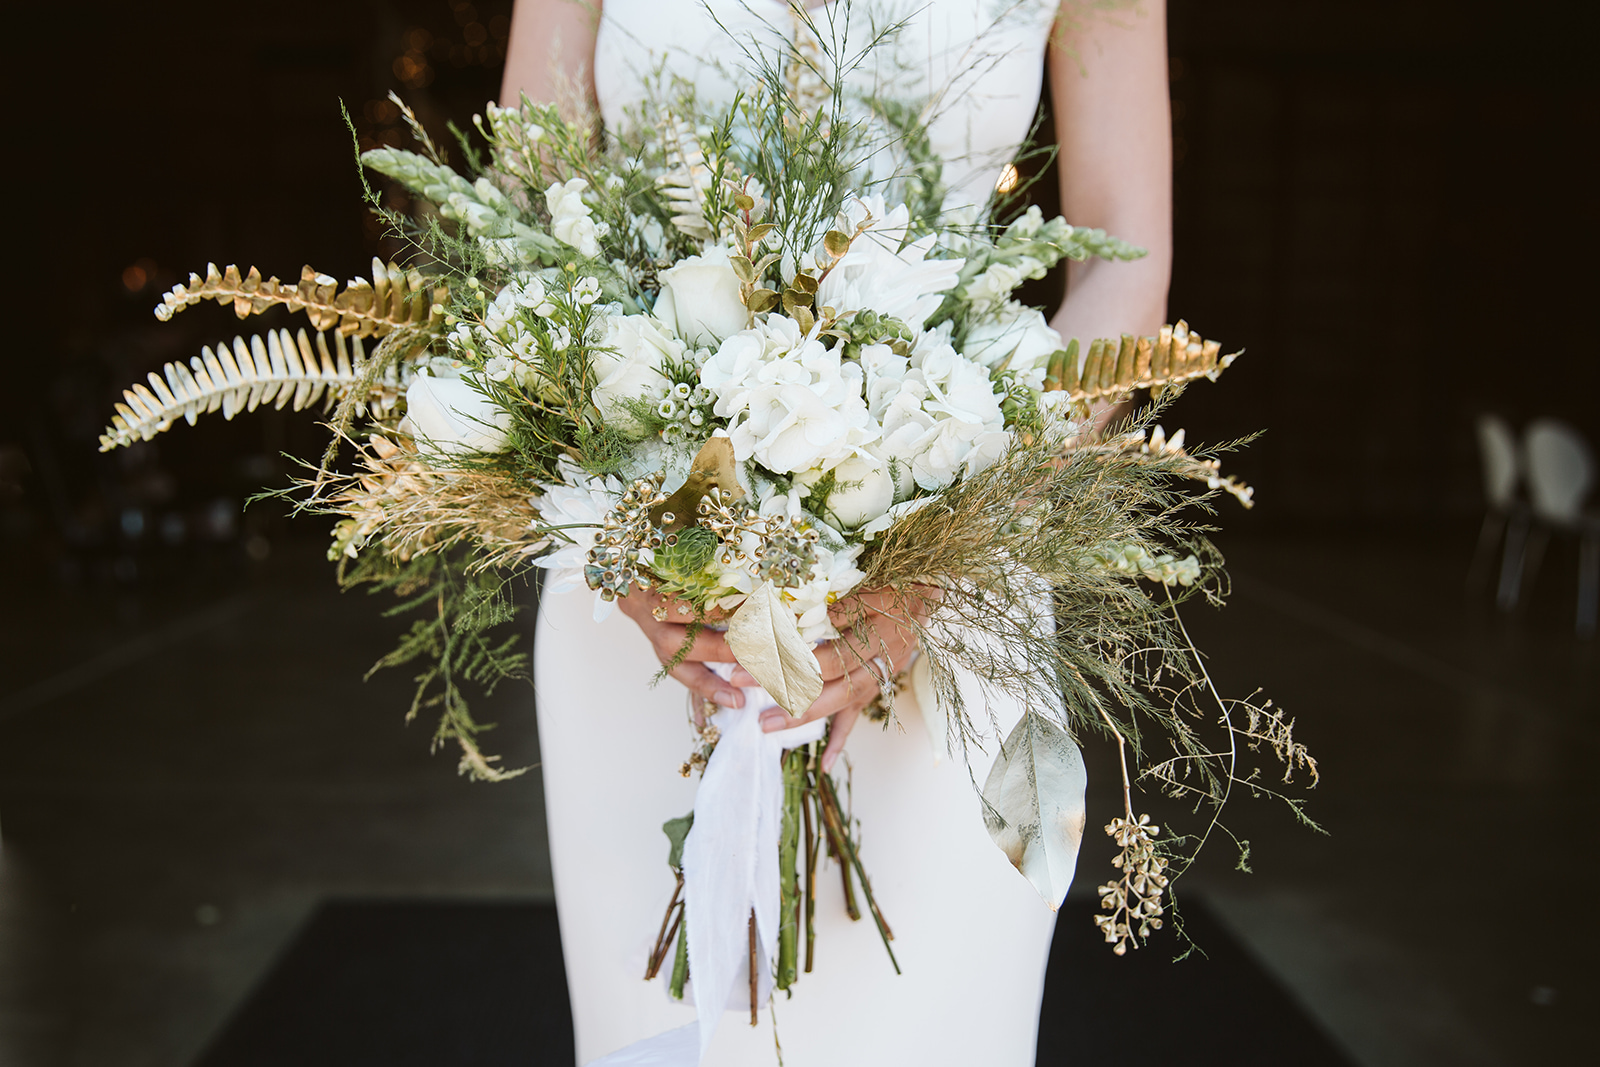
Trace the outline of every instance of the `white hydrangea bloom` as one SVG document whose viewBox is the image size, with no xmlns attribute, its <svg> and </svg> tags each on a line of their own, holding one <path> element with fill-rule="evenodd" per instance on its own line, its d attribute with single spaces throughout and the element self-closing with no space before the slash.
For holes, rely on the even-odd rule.
<svg viewBox="0 0 1600 1067">
<path fill-rule="evenodd" d="M 727 339 L 701 368 L 701 383 L 716 394 L 715 414 L 731 420 L 729 435 L 739 462 L 753 458 L 772 472 L 787 473 L 834 466 L 880 436 L 862 397 L 863 371 L 859 364 L 843 362 L 837 349 L 827 350 L 814 334 L 802 334 L 797 323 L 783 315 L 770 315 L 766 321 Z"/>
</svg>

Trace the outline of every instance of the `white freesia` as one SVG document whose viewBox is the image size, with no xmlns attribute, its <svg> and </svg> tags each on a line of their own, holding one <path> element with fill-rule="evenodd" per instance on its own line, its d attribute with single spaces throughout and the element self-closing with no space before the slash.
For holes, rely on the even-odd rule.
<svg viewBox="0 0 1600 1067">
<path fill-rule="evenodd" d="M 661 371 L 665 358 L 681 360 L 686 350 L 681 342 L 663 332 L 655 321 L 644 315 L 613 316 L 606 320 L 606 332 L 603 346 L 590 351 L 597 382 L 591 394 L 596 405 L 607 418 L 621 428 L 634 433 L 642 432 L 643 427 L 636 418 L 616 401 L 645 397 L 656 400 L 672 385 Z"/>
<path fill-rule="evenodd" d="M 582 256 L 591 257 L 599 254 L 598 238 L 600 231 L 591 216 L 591 210 L 582 198 L 582 193 L 589 185 L 583 178 L 573 178 L 564 183 L 554 182 L 545 191 L 546 204 L 551 216 L 551 233 L 557 239 L 577 249 Z"/>
<path fill-rule="evenodd" d="M 869 309 L 921 329 L 943 301 L 943 294 L 956 285 L 964 259 L 926 259 L 927 254 L 934 249 L 937 236 L 931 234 L 903 246 L 909 221 L 909 209 L 903 204 L 888 210 L 882 196 L 850 197 L 842 208 L 835 228 L 853 236 L 862 225 L 868 228 L 855 237 L 848 252 L 821 281 L 816 297 L 816 305 L 832 307 L 841 312 Z"/>
<path fill-rule="evenodd" d="M 419 375 L 411 383 L 406 393 L 408 418 L 412 432 L 425 449 L 448 455 L 462 455 L 474 452 L 500 452 L 508 446 L 508 433 L 511 427 L 511 415 L 488 397 L 462 379 Z"/>
<path fill-rule="evenodd" d="M 549 571 L 544 588 L 546 594 L 563 592 L 587 586 L 584 567 L 603 518 L 622 496 L 623 488 L 617 478 L 596 478 L 585 473 L 574 463 L 564 457 L 558 461 L 558 472 L 564 483 L 545 485 L 533 504 L 543 525 L 564 528 L 560 531 L 571 543 L 552 538 L 552 543 L 561 547 L 534 559 L 536 565 Z M 615 601 L 608 601 L 595 593 L 594 618 L 600 622 L 614 610 Z"/>
<path fill-rule="evenodd" d="M 746 328 L 750 320 L 749 312 L 740 298 L 740 280 L 731 267 L 729 249 L 712 245 L 700 255 L 685 258 L 657 275 L 662 286 L 653 313 L 680 338 L 692 346 L 713 345 Z"/>
<path fill-rule="evenodd" d="M 739 462 L 752 458 L 775 473 L 799 472 L 812 468 L 830 469 L 879 436 L 862 398 L 863 370 L 856 362 L 843 363 L 838 350 L 829 350 L 813 335 L 803 335 L 794 320 L 772 314 L 765 322 L 728 338 L 701 368 L 701 383 L 717 395 L 714 414 L 732 420 L 728 432 Z"/>
<path fill-rule="evenodd" d="M 796 615 L 802 637 L 810 642 L 830 639 L 839 636 L 829 617 L 826 608 L 855 589 L 867 576 L 854 564 L 864 549 L 863 545 L 852 545 L 835 551 L 818 544 L 815 549 L 816 562 L 812 569 L 811 579 L 797 588 L 784 590 L 785 598 Z"/>
</svg>

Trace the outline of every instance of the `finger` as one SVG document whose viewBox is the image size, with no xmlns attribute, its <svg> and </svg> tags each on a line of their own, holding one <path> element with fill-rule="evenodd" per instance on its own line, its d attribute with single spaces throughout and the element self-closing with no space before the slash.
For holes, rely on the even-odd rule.
<svg viewBox="0 0 1600 1067">
<path fill-rule="evenodd" d="M 860 711 L 847 709 L 835 714 L 828 728 L 827 742 L 821 758 L 821 768 L 824 773 L 830 773 L 835 762 L 844 749 L 846 741 L 860 715 Z"/>
<path fill-rule="evenodd" d="M 702 700 L 709 700 L 727 707 L 737 708 L 743 706 L 744 698 L 741 692 L 708 668 L 696 663 L 684 662 L 673 668 L 668 674 L 682 684 Z"/>
<path fill-rule="evenodd" d="M 860 712 L 880 693 L 879 683 L 869 668 L 861 668 L 846 676 L 824 684 L 822 692 L 802 716 L 791 717 L 781 708 L 768 709 L 761 714 L 761 723 L 764 733 L 801 725 L 846 711 Z"/>
<path fill-rule="evenodd" d="M 725 634 L 702 629 L 691 640 L 687 626 L 657 622 L 648 618 L 638 623 L 641 629 L 652 643 L 658 660 L 664 664 L 672 662 L 721 663 L 734 662 L 735 658 L 727 643 Z"/>
<path fill-rule="evenodd" d="M 936 585 L 912 584 L 899 589 L 860 590 L 841 599 L 829 607 L 828 612 L 836 625 L 852 624 L 863 615 L 885 615 L 902 619 L 913 618 L 924 621 L 941 599 L 941 590 Z"/>
<path fill-rule="evenodd" d="M 679 653 L 688 640 L 688 624 L 657 620 L 653 613 L 654 607 L 664 603 L 657 594 L 633 593 L 617 601 L 623 612 L 633 620 L 651 641 L 657 652 L 658 659 L 665 663 L 679 657 Z M 723 632 L 701 627 L 682 660 L 698 662 L 733 662 L 735 658 Z"/>
<path fill-rule="evenodd" d="M 885 615 L 864 624 L 842 632 L 838 638 L 827 641 L 817 647 L 814 652 L 822 680 L 826 682 L 845 677 L 852 672 L 872 665 L 873 660 L 882 660 L 882 669 L 891 677 L 903 668 L 917 643 L 915 630 Z M 731 680 L 737 686 L 754 686 L 760 683 L 742 667 L 736 667 Z"/>
</svg>

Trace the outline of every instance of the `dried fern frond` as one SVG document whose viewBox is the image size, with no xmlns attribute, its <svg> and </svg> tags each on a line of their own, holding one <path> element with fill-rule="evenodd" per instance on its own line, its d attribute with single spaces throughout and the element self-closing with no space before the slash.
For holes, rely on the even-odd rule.
<svg viewBox="0 0 1600 1067">
<path fill-rule="evenodd" d="M 673 212 L 672 223 L 687 236 L 702 240 L 711 240 L 716 234 L 706 217 L 707 192 L 712 176 L 694 131 L 669 112 L 661 124 L 663 144 L 669 168 L 658 181 Z"/>
<path fill-rule="evenodd" d="M 446 470 L 422 460 L 412 442 L 375 434 L 358 450 L 359 472 L 339 479 L 337 492 L 325 496 L 316 510 L 345 517 L 335 532 L 335 554 L 353 558 L 369 544 L 402 564 L 423 555 L 465 547 L 471 550 L 470 570 L 508 567 L 527 560 L 532 548 L 544 538 L 531 524 L 535 516 L 528 486 L 507 472 L 485 466 Z"/>
<path fill-rule="evenodd" d="M 1157 398 L 1168 388 L 1203 376 L 1213 381 L 1242 353 L 1220 355 L 1220 344 L 1192 333 L 1182 319 L 1172 326 L 1163 326 L 1157 336 L 1136 338 L 1125 333 L 1120 340 L 1094 339 L 1080 369 L 1076 341 L 1051 359 L 1044 386 L 1047 391 L 1065 391 L 1073 400 L 1115 400 L 1141 388 L 1150 388 Z"/>
<path fill-rule="evenodd" d="M 152 371 L 148 376 L 149 387 L 137 382 L 123 393 L 125 403 L 117 403 L 112 423 L 99 439 L 102 453 L 165 432 L 180 415 L 193 426 L 200 414 L 221 410 L 226 419 L 273 401 L 278 409 L 291 405 L 296 411 L 320 400 L 327 404 L 360 391 L 360 401 L 383 411 L 400 395 L 397 372 L 376 383 L 366 382 L 366 360 L 361 340 L 334 333 L 331 352 L 327 333 L 317 332 L 314 345 L 303 328 L 293 337 L 286 328 L 245 339 L 237 336 L 230 347 L 225 343 L 206 348 L 186 366 L 177 362 L 166 363 L 161 376 Z"/>
<path fill-rule="evenodd" d="M 1089 454 L 1113 455 L 1136 454 L 1159 462 L 1166 472 L 1177 477 L 1206 483 L 1208 488 L 1229 493 L 1246 509 L 1253 508 L 1253 488 L 1231 476 L 1222 475 L 1220 459 L 1195 457 L 1184 450 L 1185 431 L 1180 429 L 1168 439 L 1160 425 L 1152 429 L 1147 437 L 1142 429 L 1133 431 L 1104 443 L 1090 444 L 1074 444 L 1074 451 Z"/>
<path fill-rule="evenodd" d="M 255 266 L 244 276 L 234 264 L 219 272 L 215 264 L 209 264 L 206 277 L 191 273 L 188 283 L 175 286 L 155 309 L 157 319 L 168 322 L 176 312 L 209 299 L 232 308 L 241 319 L 279 305 L 307 314 L 314 328 L 359 337 L 381 337 L 404 325 L 434 331 L 442 329 L 450 294 L 447 285 L 435 284 L 416 270 L 407 271 L 392 263 L 386 267 L 376 256 L 372 262 L 373 282 L 357 277 L 339 292 L 337 280 L 304 265 L 299 283 L 290 286 L 273 277 L 263 280 Z"/>
</svg>

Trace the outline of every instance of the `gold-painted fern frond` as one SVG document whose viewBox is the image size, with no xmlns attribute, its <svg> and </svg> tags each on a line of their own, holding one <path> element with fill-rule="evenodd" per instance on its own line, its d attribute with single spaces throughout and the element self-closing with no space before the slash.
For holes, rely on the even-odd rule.
<svg viewBox="0 0 1600 1067">
<path fill-rule="evenodd" d="M 674 214 L 671 221 L 681 231 L 691 237 L 702 240 L 711 240 L 716 235 L 706 216 L 707 189 L 712 177 L 694 131 L 668 112 L 661 126 L 665 151 L 669 168 L 658 181 Z"/>
<path fill-rule="evenodd" d="M 278 305 L 306 313 L 318 331 L 337 329 L 340 334 L 358 337 L 381 337 L 405 325 L 432 332 L 442 329 L 449 298 L 449 288 L 423 276 L 420 272 L 384 264 L 374 256 L 372 263 L 373 281 L 356 277 L 340 292 L 337 280 L 305 265 L 298 283 L 290 286 L 273 277 L 263 280 L 254 266 L 243 276 L 235 264 L 221 271 L 211 263 L 204 279 L 192 272 L 187 283 L 173 287 L 154 311 L 162 322 L 190 306 L 209 300 L 231 307 L 240 319 Z"/>
<path fill-rule="evenodd" d="M 1076 340 L 1051 359 L 1044 384 L 1047 391 L 1065 390 L 1074 401 L 1118 400 L 1139 388 L 1150 388 L 1156 397 L 1169 388 L 1204 376 L 1214 381 L 1241 353 L 1221 355 L 1219 342 L 1206 340 L 1189 330 L 1187 323 L 1180 319 L 1175 325 L 1162 327 L 1157 336 L 1136 338 L 1125 333 L 1120 340 L 1094 339 L 1080 369 Z"/>
<path fill-rule="evenodd" d="M 100 438 L 101 452 L 150 438 L 167 429 L 180 416 L 193 425 L 200 414 L 221 410 L 226 419 L 268 403 L 299 410 L 320 400 L 327 406 L 337 399 L 360 392 L 359 402 L 386 411 L 400 394 L 398 371 L 392 367 L 378 382 L 369 382 L 366 355 L 359 335 L 350 339 L 335 331 L 331 352 L 327 333 L 317 332 L 314 343 L 303 328 L 293 337 L 286 328 L 245 339 L 237 336 L 231 345 L 206 346 L 187 366 L 178 362 L 166 363 L 162 375 L 149 373 L 148 384 L 135 383 L 123 393 L 125 403 L 117 403 L 112 423 Z"/>
</svg>

